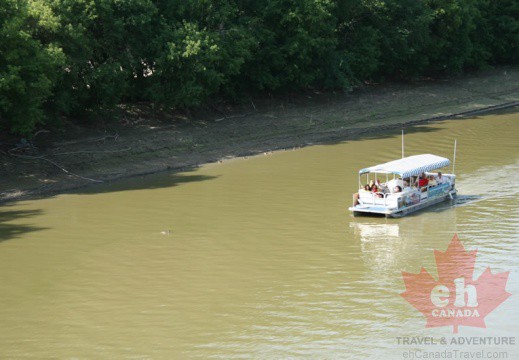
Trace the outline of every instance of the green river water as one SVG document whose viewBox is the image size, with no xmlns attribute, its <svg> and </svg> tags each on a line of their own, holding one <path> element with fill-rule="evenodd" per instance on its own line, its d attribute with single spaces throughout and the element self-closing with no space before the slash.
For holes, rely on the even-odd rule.
<svg viewBox="0 0 519 360">
<path fill-rule="evenodd" d="M 277 359 L 294 358 L 317 359 L 401 359 L 407 350 L 438 351 L 446 348 L 432 345 L 399 345 L 396 337 L 444 337 L 519 336 L 519 113 L 510 112 L 412 127 L 406 130 L 406 154 L 431 153 L 452 158 L 454 138 L 458 141 L 456 168 L 459 197 L 456 203 L 447 202 L 403 219 L 353 218 L 347 210 L 357 186 L 357 171 L 361 168 L 401 157 L 400 131 L 368 136 L 354 141 L 315 146 L 206 165 L 192 171 L 135 178 L 38 200 L 21 201 L 0 208 L 0 359 Z M 494 273 L 510 271 L 506 290 L 513 295 L 486 317 L 487 328 L 461 327 L 454 336 L 451 327 L 425 328 L 425 318 L 399 295 L 405 290 L 401 271 L 417 273 L 423 266 L 436 277 L 433 249 L 445 250 L 455 232 L 467 249 L 478 250 L 475 277 L 489 265 Z M 475 351 L 485 348 L 506 351 L 509 359 L 519 359 L 519 345 L 498 347 L 458 346 L 460 350 Z"/>
</svg>

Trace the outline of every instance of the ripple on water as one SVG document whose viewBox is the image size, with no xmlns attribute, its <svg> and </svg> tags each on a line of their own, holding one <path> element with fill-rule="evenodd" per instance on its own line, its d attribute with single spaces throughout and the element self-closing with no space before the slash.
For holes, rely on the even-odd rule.
<svg viewBox="0 0 519 360">
<path fill-rule="evenodd" d="M 0 242 L 0 294 L 9 294 L 0 298 L 0 348 L 5 358 L 282 358 L 401 358 L 402 349 L 396 346 L 395 336 L 451 336 L 452 329 L 424 329 L 425 321 L 399 294 L 405 290 L 401 271 L 417 273 L 423 267 L 436 277 L 434 249 L 444 250 L 456 232 L 467 249 L 478 249 L 476 273 L 491 265 L 493 272 L 511 271 L 507 290 L 513 294 L 519 293 L 518 267 L 519 213 L 516 184 L 519 167 L 519 149 L 515 138 L 519 130 L 517 115 L 508 114 L 430 124 L 408 129 L 406 136 L 406 154 L 428 151 L 452 158 L 453 139 L 458 138 L 457 180 L 460 196 L 455 203 L 447 202 L 428 211 L 401 219 L 353 218 L 345 211 L 357 186 L 357 169 L 401 156 L 399 131 L 370 139 L 318 146 L 210 165 L 182 174 L 161 174 L 75 194 L 17 204 L 11 208 L 32 215 L 7 221 L 7 225 L 18 230 L 18 237 Z M 518 336 L 519 302 L 514 295 L 487 318 L 488 329 L 461 328 L 463 336 Z M 170 229 L 168 237 L 160 232 Z"/>
</svg>

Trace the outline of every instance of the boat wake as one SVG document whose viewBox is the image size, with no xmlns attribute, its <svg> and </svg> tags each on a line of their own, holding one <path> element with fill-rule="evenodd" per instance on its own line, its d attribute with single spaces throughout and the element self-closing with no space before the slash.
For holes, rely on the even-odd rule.
<svg viewBox="0 0 519 360">
<path fill-rule="evenodd" d="M 483 201 L 512 197 L 519 195 L 519 191 L 514 191 L 506 194 L 492 195 L 481 196 L 477 195 L 461 195 L 456 198 L 453 203 L 453 207 L 459 207 L 471 205 Z"/>
<path fill-rule="evenodd" d="M 484 201 L 491 201 L 495 199 L 501 199 L 511 197 L 515 197 L 519 195 L 519 189 L 516 190 L 512 180 L 519 171 L 519 162 L 499 167 L 494 166 L 484 167 L 479 169 L 475 172 L 463 176 L 463 179 L 456 184 L 459 190 L 459 194 L 454 201 L 452 201 L 450 206 L 457 207 L 469 206 Z"/>
</svg>

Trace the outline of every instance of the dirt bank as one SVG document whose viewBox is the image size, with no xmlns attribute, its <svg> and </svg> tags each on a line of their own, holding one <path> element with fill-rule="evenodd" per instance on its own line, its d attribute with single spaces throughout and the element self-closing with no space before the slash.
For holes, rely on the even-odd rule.
<svg viewBox="0 0 519 360">
<path fill-rule="evenodd" d="M 239 106 L 225 106 L 201 113 L 186 114 L 175 112 L 156 114 L 144 105 L 124 110 L 116 120 L 92 126 L 67 125 L 62 133 L 40 132 L 35 138 L 32 145 L 0 142 L 0 202 L 53 194 L 79 187 L 139 175 L 174 169 L 180 169 L 239 156 L 250 155 L 278 149 L 306 146 L 313 143 L 351 139 L 371 133 L 433 120 L 439 120 L 519 105 L 519 67 L 497 69 L 479 74 L 441 80 L 426 80 L 410 84 L 370 85 L 349 93 L 323 93 L 315 92 L 282 99 L 252 99 L 249 103 Z"/>
</svg>

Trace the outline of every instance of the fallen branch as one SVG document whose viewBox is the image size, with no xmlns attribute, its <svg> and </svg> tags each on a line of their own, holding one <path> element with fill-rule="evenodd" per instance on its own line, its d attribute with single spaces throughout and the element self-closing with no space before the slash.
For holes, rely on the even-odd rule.
<svg viewBox="0 0 519 360">
<path fill-rule="evenodd" d="M 238 115 L 229 116 L 213 120 L 216 122 L 222 121 L 228 119 L 237 118 L 241 118 L 249 115 L 253 113 L 249 113 Z"/>
<path fill-rule="evenodd" d="M 45 129 L 42 129 L 38 131 L 33 135 L 32 139 L 34 142 L 34 140 L 39 134 L 44 133 L 50 133 L 50 131 Z"/>
<path fill-rule="evenodd" d="M 94 151 L 96 150 L 88 151 L 82 151 L 66 152 L 50 154 L 53 156 L 66 155 L 67 155 L 83 153 L 114 153 L 127 151 L 131 150 L 131 147 L 127 147 L 129 148 L 114 150 L 102 150 Z"/>
<path fill-rule="evenodd" d="M 107 135 L 99 138 L 89 139 L 80 140 L 57 143 L 53 144 L 56 146 L 63 146 L 75 144 L 79 143 L 90 142 L 104 141 L 110 139 L 114 139 L 112 140 L 117 141 L 119 137 L 119 133 L 116 133 L 112 135 Z"/>
<path fill-rule="evenodd" d="M 66 169 L 61 166 L 55 162 L 42 156 L 34 156 L 24 155 L 14 154 L 10 151 L 16 149 L 12 149 L 7 152 L 11 155 L 11 156 L 23 159 L 34 160 L 41 160 L 46 161 L 50 163 L 69 175 L 82 179 L 98 183 L 104 182 L 102 180 L 94 179 L 86 177 L 73 173 Z"/>
<path fill-rule="evenodd" d="M 71 172 L 62 167 L 56 163 L 46 158 L 41 158 L 41 160 L 47 161 L 60 169 L 66 173 L 72 176 L 82 179 L 98 183 L 102 183 L 103 182 L 102 180 L 94 179 L 82 176 Z"/>
</svg>

